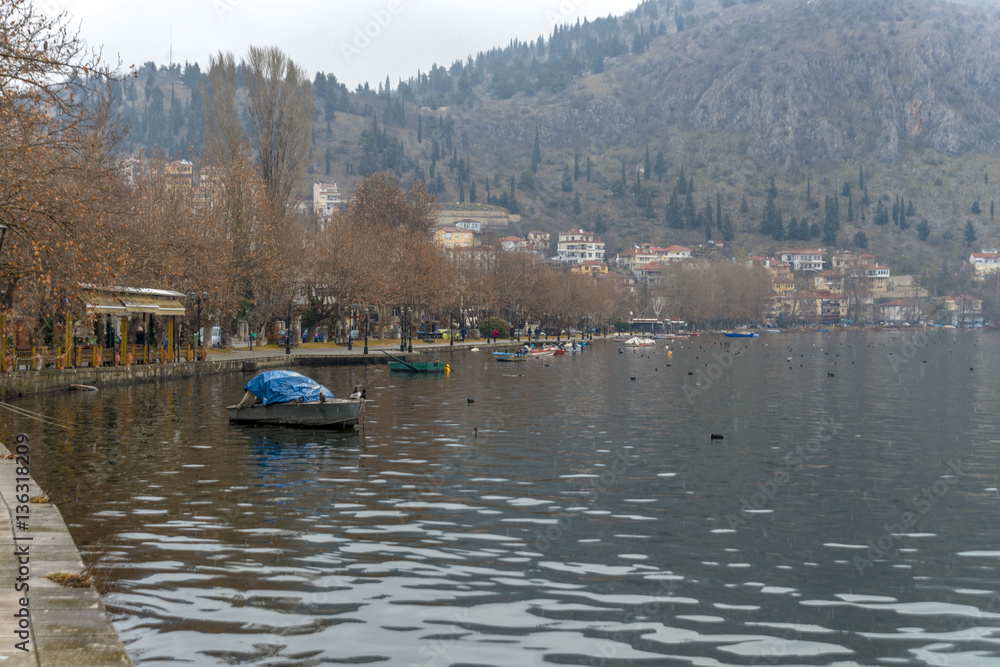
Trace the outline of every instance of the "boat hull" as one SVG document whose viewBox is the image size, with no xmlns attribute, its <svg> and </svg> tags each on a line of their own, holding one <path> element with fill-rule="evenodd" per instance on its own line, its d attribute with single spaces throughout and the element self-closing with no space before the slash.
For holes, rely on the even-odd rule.
<svg viewBox="0 0 1000 667">
<path fill-rule="evenodd" d="M 737 338 L 754 338 L 759 337 L 759 332 L 747 333 L 724 332 L 724 337 Z"/>
<path fill-rule="evenodd" d="M 396 372 L 419 373 L 443 373 L 449 370 L 447 364 L 438 361 L 432 362 L 410 362 L 390 361 L 388 365 L 390 370 Z"/>
<path fill-rule="evenodd" d="M 516 353 L 504 352 L 493 352 L 496 361 L 501 362 L 524 362 L 526 358 L 525 355 Z"/>
<path fill-rule="evenodd" d="M 257 405 L 245 407 L 232 406 L 227 408 L 230 422 L 248 424 L 260 424 L 322 428 L 349 428 L 358 423 L 364 404 L 364 399 L 335 399 L 322 402 L 272 404 L 267 406 Z"/>
</svg>

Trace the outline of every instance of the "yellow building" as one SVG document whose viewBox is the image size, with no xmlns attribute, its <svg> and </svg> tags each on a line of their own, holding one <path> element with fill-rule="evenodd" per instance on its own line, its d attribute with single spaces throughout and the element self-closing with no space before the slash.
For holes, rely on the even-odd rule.
<svg viewBox="0 0 1000 667">
<path fill-rule="evenodd" d="M 436 228 L 434 231 L 434 238 L 444 249 L 465 248 L 471 248 L 473 245 L 473 233 L 472 231 L 450 226 Z"/>
<path fill-rule="evenodd" d="M 608 274 L 608 266 L 604 262 L 595 260 L 589 260 L 575 264 L 570 267 L 571 273 L 587 275 L 599 277 Z"/>
</svg>

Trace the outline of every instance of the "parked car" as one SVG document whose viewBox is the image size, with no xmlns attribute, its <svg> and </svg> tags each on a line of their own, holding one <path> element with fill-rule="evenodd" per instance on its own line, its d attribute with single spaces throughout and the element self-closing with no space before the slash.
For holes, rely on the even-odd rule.
<svg viewBox="0 0 1000 667">
<path fill-rule="evenodd" d="M 211 346 L 218 349 L 221 345 L 221 327 L 217 326 L 213 326 L 211 334 Z M 207 337 L 203 338 L 203 328 L 198 329 L 198 339 L 207 343 L 208 341 Z"/>
<path fill-rule="evenodd" d="M 288 341 L 289 334 L 287 329 L 280 329 L 278 333 L 278 337 L 276 343 L 279 346 L 289 346 L 289 339 Z M 297 342 L 293 337 L 290 342 L 291 346 L 296 346 Z"/>
</svg>

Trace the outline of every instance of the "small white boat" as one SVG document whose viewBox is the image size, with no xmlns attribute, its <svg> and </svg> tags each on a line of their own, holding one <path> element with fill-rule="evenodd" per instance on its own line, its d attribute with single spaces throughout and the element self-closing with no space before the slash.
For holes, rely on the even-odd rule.
<svg viewBox="0 0 1000 667">
<path fill-rule="evenodd" d="M 293 371 L 266 371 L 256 376 L 244 387 L 246 393 L 240 403 L 227 407 L 229 420 L 236 423 L 299 426 L 321 428 L 350 428 L 358 422 L 364 407 L 365 399 L 363 395 L 356 398 L 338 399 L 324 386 L 305 376 Z"/>
<path fill-rule="evenodd" d="M 641 337 L 633 337 L 624 342 L 624 344 L 629 347 L 646 347 L 655 345 L 655 340 L 651 338 Z"/>
</svg>

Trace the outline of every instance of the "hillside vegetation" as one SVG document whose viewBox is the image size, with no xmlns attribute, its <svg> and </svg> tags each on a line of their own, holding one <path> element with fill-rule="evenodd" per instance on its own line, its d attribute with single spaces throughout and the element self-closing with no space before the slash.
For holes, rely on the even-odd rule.
<svg viewBox="0 0 1000 667">
<path fill-rule="evenodd" d="M 398 82 L 347 90 L 333 74 L 317 73 L 313 82 L 315 112 L 309 180 L 337 181 L 346 192 L 367 173 L 388 169 L 406 181 L 423 180 L 442 202 L 490 201 L 522 214 L 524 229 L 558 230 L 577 226 L 602 232 L 612 254 L 640 241 L 694 245 L 729 236 L 732 254 L 765 254 L 789 246 L 866 247 L 897 272 L 915 272 L 945 288 L 954 267 L 981 245 L 997 245 L 995 219 L 1000 81 L 1000 24 L 996 10 L 984 5 L 908 0 L 763 0 L 755 2 L 728 0 L 649 0 L 629 15 L 561 26 L 550 35 L 486 51 Z M 204 132 L 198 90 L 205 80 L 197 64 L 161 68 L 149 62 L 121 92 L 123 116 L 131 122 L 135 144 L 174 157 L 196 158 Z M 971 245 L 963 232 L 971 220 L 978 238 Z"/>
</svg>

